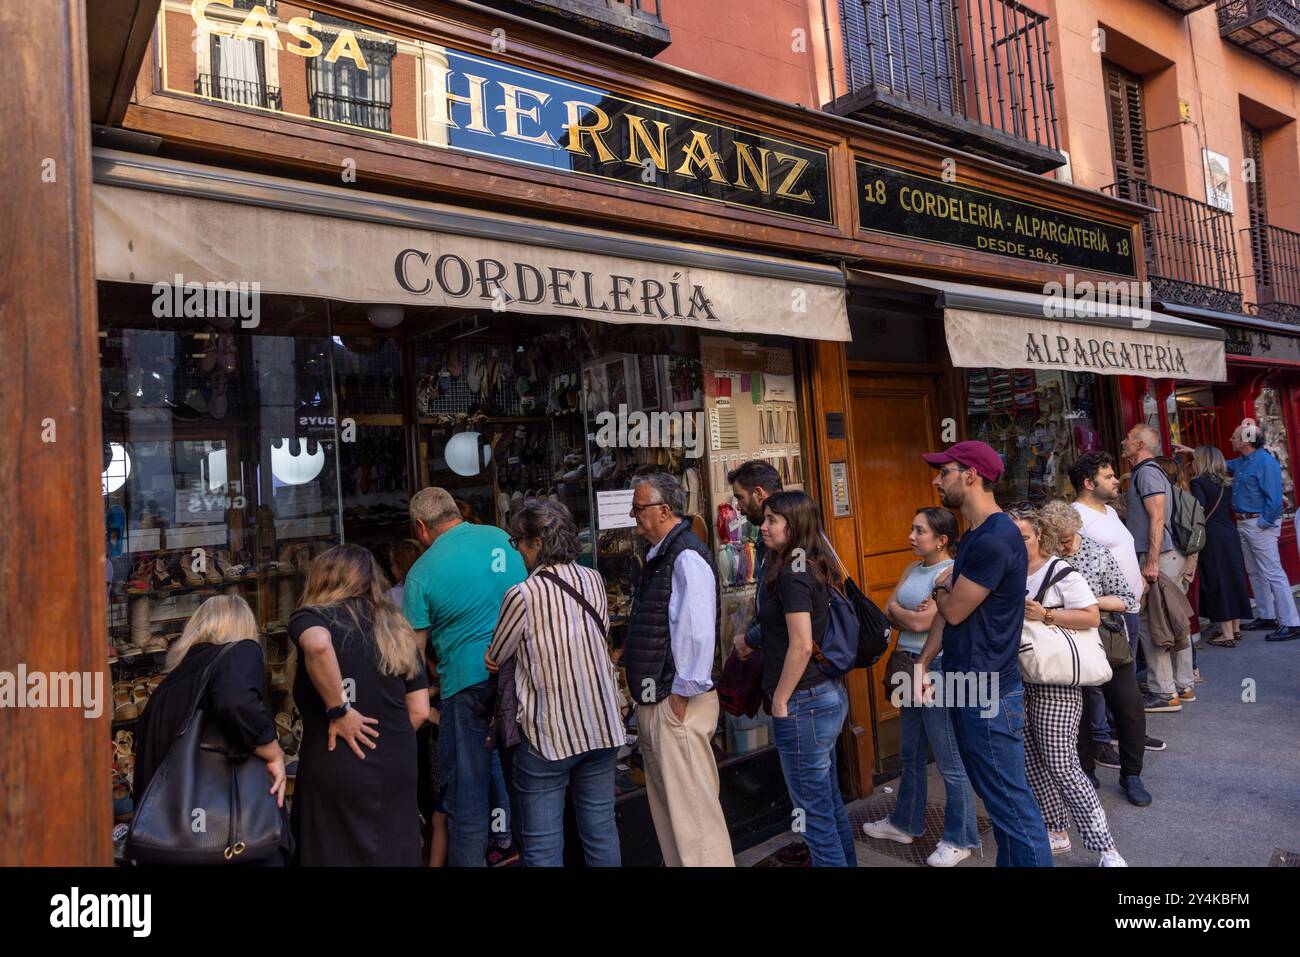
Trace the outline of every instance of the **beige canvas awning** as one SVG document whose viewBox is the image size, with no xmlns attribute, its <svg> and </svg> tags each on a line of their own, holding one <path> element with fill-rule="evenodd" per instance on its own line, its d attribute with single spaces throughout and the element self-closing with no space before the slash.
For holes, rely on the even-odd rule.
<svg viewBox="0 0 1300 957">
<path fill-rule="evenodd" d="M 843 274 L 837 268 L 686 244 L 647 240 L 631 235 L 550 224 L 541 221 L 153 158 L 103 151 L 96 154 L 95 217 L 96 269 L 98 279 L 139 283 L 258 283 L 260 291 L 362 302 L 454 307 L 575 317 L 617 323 L 670 323 L 713 333 L 757 333 L 843 341 L 850 339 Z"/>
<path fill-rule="evenodd" d="M 1082 297 L 1082 285 L 1053 296 L 905 276 L 853 271 L 849 281 L 872 287 L 934 293 L 936 306 L 943 309 L 946 340 L 953 365 L 968 368 L 1039 369 L 1203 381 L 1226 381 L 1225 332 L 1220 328 L 1154 312 L 1137 303 L 1139 296 L 1124 298 L 1115 290 L 1099 290 L 1094 302 Z"/>
</svg>

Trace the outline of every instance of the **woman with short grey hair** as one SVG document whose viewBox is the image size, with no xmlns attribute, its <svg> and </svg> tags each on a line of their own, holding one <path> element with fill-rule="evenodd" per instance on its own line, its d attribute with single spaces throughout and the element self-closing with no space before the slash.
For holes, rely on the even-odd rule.
<svg viewBox="0 0 1300 957">
<path fill-rule="evenodd" d="M 513 657 L 521 740 L 515 751 L 512 776 L 522 820 L 523 853 L 526 866 L 562 866 L 565 790 L 572 788 L 579 830 L 588 866 L 620 866 L 621 859 L 614 813 L 614 779 L 617 754 L 625 739 L 614 669 L 607 643 L 609 620 L 603 579 L 592 569 L 575 563 L 580 550 L 577 527 L 564 505 L 544 499 L 526 507 L 510 519 L 511 543 L 522 556 L 530 576 L 506 592 L 485 664 L 493 673 Z"/>
</svg>

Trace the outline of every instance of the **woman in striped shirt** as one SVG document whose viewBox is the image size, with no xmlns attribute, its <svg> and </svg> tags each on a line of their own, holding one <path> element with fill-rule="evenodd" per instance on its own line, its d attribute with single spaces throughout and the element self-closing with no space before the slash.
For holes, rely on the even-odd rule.
<svg viewBox="0 0 1300 957">
<path fill-rule="evenodd" d="M 580 551 L 577 528 L 568 510 L 559 503 L 543 500 L 523 509 L 510 519 L 511 544 L 520 552 L 530 576 L 506 592 L 485 664 L 493 672 L 513 656 L 522 741 L 515 751 L 513 774 L 522 820 L 523 855 L 527 867 L 563 865 L 563 822 L 566 786 L 571 789 L 588 866 L 620 866 L 621 860 L 614 815 L 615 767 L 618 750 L 625 742 L 615 675 L 606 640 L 609 622 L 604 582 L 594 570 L 574 563 Z"/>
</svg>

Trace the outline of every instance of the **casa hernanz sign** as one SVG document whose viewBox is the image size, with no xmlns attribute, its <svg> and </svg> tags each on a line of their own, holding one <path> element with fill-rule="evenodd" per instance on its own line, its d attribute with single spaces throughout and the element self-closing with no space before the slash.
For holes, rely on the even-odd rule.
<svg viewBox="0 0 1300 957">
<path fill-rule="evenodd" d="M 856 164 L 860 229 L 864 231 L 885 233 L 1050 265 L 1132 277 L 1137 275 L 1131 230 L 934 178 L 860 160 Z"/>
<path fill-rule="evenodd" d="M 299 118 L 316 123 L 415 141 L 425 145 L 796 217 L 821 223 L 832 223 L 828 151 L 520 67 L 335 17 L 293 16 L 266 5 L 236 6 L 233 0 L 194 0 L 185 32 L 257 43 L 279 63 L 280 74 L 302 70 L 299 59 L 318 71 L 338 62 L 355 75 L 360 89 L 385 89 L 386 101 L 325 97 L 314 107 L 285 93 L 273 97 L 253 82 L 222 76 L 205 43 L 164 43 L 163 82 L 168 92 Z M 191 91 L 185 79 L 199 76 Z"/>
</svg>

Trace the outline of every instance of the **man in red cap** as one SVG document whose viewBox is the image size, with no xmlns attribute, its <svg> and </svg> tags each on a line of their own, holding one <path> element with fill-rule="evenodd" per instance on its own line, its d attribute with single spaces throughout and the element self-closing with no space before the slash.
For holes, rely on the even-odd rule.
<svg viewBox="0 0 1300 957">
<path fill-rule="evenodd" d="M 960 511 L 969 528 L 960 540 L 954 564 L 938 576 L 932 597 L 939 612 L 918 662 L 919 675 L 925 675 L 942 646 L 944 673 L 962 672 L 966 688 L 991 685 L 999 706 L 991 713 L 976 702 L 943 702 L 950 707 L 957 744 L 971 783 L 984 802 L 993 824 L 999 866 L 1053 866 L 1045 825 L 1026 776 L 1023 740 L 1024 692 L 1017 660 L 1024 618 L 1028 557 L 1021 533 L 994 499 L 994 485 L 1004 470 L 1002 460 L 993 448 L 980 441 L 963 441 L 942 452 L 922 456 L 938 472 L 932 483 L 939 491 L 943 506 Z"/>
</svg>

